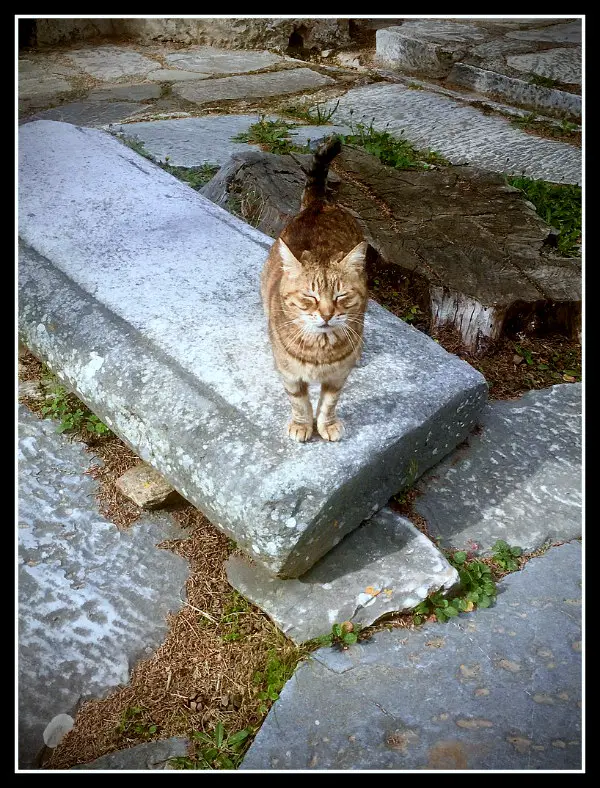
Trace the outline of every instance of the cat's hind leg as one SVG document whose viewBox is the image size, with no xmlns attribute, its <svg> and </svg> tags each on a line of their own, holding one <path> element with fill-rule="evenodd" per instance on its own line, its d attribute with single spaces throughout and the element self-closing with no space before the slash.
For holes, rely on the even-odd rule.
<svg viewBox="0 0 600 788">
<path fill-rule="evenodd" d="M 299 442 L 305 442 L 309 440 L 313 432 L 313 413 L 308 390 L 308 384 L 304 381 L 283 376 L 284 387 L 289 398 L 292 410 L 292 418 L 287 427 L 288 436 Z"/>
</svg>

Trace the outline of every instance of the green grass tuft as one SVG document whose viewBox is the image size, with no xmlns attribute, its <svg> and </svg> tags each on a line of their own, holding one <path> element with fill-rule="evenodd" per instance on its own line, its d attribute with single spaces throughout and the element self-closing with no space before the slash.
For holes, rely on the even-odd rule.
<svg viewBox="0 0 600 788">
<path fill-rule="evenodd" d="M 512 176 L 507 178 L 509 184 L 521 190 L 529 201 L 534 205 L 539 215 L 550 225 L 559 231 L 557 242 L 558 251 L 565 256 L 577 256 L 580 252 L 578 244 L 581 238 L 582 227 L 581 212 L 581 186 L 566 184 L 556 184 L 541 180 L 535 180 L 522 176 Z"/>
</svg>

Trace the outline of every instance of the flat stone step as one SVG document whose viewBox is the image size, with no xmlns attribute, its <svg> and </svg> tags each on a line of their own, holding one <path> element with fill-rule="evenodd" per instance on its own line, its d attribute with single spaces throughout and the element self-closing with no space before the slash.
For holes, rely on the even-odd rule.
<svg viewBox="0 0 600 788">
<path fill-rule="evenodd" d="M 441 79 L 447 76 L 454 62 L 461 59 L 468 50 L 469 46 L 486 41 L 488 37 L 484 30 L 472 24 L 441 20 L 417 20 L 404 22 L 401 26 L 393 26 L 376 30 L 376 59 L 378 63 L 405 71 L 418 73 Z"/>
<path fill-rule="evenodd" d="M 231 155 L 240 152 L 259 149 L 257 145 L 236 141 L 232 138 L 248 131 L 251 126 L 261 120 L 259 115 L 244 114 L 240 115 L 218 115 L 151 121 L 133 122 L 111 130 L 127 137 L 132 137 L 142 142 L 146 151 L 156 160 L 164 162 L 167 156 L 171 165 L 185 167 L 195 167 L 206 163 L 222 165 L 226 163 Z M 305 125 L 299 124 L 289 130 L 290 140 L 297 145 L 305 145 L 308 141 L 315 142 L 331 134 L 346 134 L 351 132 L 348 126 L 331 125 Z M 278 120 L 277 116 L 266 116 L 266 120 Z"/>
<path fill-rule="evenodd" d="M 518 105 L 530 107 L 547 112 L 553 112 L 561 116 L 567 115 L 580 119 L 582 111 L 582 100 L 580 95 L 531 83 L 525 80 L 464 63 L 456 63 L 452 68 L 447 78 L 447 83 L 470 89 L 483 94 L 499 97 Z"/>
<path fill-rule="evenodd" d="M 537 391 L 532 391 L 515 401 L 488 402 L 481 416 L 481 431 L 469 438 L 468 445 L 458 450 L 419 480 L 418 489 L 422 493 L 415 502 L 415 510 L 427 520 L 430 532 L 444 548 L 471 550 L 473 542 L 478 545 L 476 552 L 489 554 L 496 540 L 501 539 L 530 553 L 549 543 L 568 541 L 582 536 L 582 499 L 581 433 L 582 385 L 565 383 Z"/>
<path fill-rule="evenodd" d="M 417 20 L 377 30 L 375 62 L 399 72 L 446 80 L 447 84 L 456 85 L 485 94 L 502 97 L 514 104 L 559 115 L 581 117 L 581 96 L 561 89 L 561 85 L 574 86 L 581 85 L 582 54 L 581 45 L 581 21 L 575 21 L 564 24 L 543 25 L 537 29 L 503 31 L 466 18 L 459 22 L 444 20 Z M 546 86 L 533 80 L 536 75 L 556 81 L 556 86 Z M 559 45 L 554 50 L 547 47 L 551 40 Z"/>
<path fill-rule="evenodd" d="M 162 643 L 167 633 L 166 617 L 182 607 L 189 570 L 188 562 L 170 551 L 155 547 L 164 540 L 182 538 L 182 531 L 167 514 L 145 514 L 124 532 L 100 514 L 95 498 L 98 485 L 87 472 L 91 465 L 99 462 L 83 445 L 57 433 L 58 421 L 40 419 L 23 406 L 18 407 L 19 512 L 18 523 L 19 650 L 18 654 L 19 768 L 32 769 L 46 739 L 56 747 L 57 725 L 67 715 L 74 718 L 81 698 L 102 697 L 128 681 L 132 667 Z"/>
<path fill-rule="evenodd" d="M 264 611 L 288 637 L 298 643 L 329 633 L 334 623 L 350 622 L 367 626 L 389 613 L 411 610 L 430 594 L 440 590 L 449 590 L 458 580 L 458 573 L 429 539 L 405 518 L 385 507 L 356 529 L 299 579 L 280 579 L 271 577 L 265 570 L 240 555 L 229 557 L 226 566 L 229 583 Z"/>
<path fill-rule="evenodd" d="M 335 117 L 336 122 L 372 124 L 377 131 L 387 131 L 392 135 L 405 138 L 418 148 L 430 148 L 442 154 L 453 164 L 468 164 L 511 175 L 525 175 L 531 178 L 560 183 L 581 183 L 581 151 L 573 145 L 532 136 L 512 126 L 507 118 L 484 115 L 474 107 L 465 105 L 453 99 L 423 90 L 412 90 L 404 85 L 379 83 L 349 90 L 339 101 Z M 324 104 L 329 109 L 334 109 L 337 99 Z"/>
<path fill-rule="evenodd" d="M 217 101 L 275 96 L 295 93 L 324 87 L 335 84 L 335 80 L 308 68 L 296 68 L 282 71 L 240 75 L 200 81 L 200 82 L 187 81 L 175 83 L 172 88 L 173 94 L 199 105 Z"/>
<path fill-rule="evenodd" d="M 366 348 L 362 365 L 354 371 L 340 401 L 340 417 L 346 421 L 348 436 L 337 445 L 316 439 L 302 446 L 285 435 L 289 404 L 273 365 L 259 294 L 259 275 L 272 240 L 216 206 L 105 132 L 40 120 L 20 127 L 20 336 L 99 417 L 217 526 L 233 537 L 244 551 L 276 575 L 298 577 L 400 489 L 465 440 L 486 400 L 487 386 L 482 374 L 372 301 L 366 319 Z"/>
<path fill-rule="evenodd" d="M 495 606 L 460 615 L 447 623 L 429 623 L 413 630 L 402 629 L 377 633 L 371 640 L 350 646 L 346 652 L 327 647 L 312 653 L 309 660 L 302 662 L 275 702 L 240 766 L 240 770 L 432 770 L 436 771 L 473 770 L 577 770 L 582 768 L 582 709 L 581 544 L 574 542 L 554 548 L 501 581 Z"/>
</svg>

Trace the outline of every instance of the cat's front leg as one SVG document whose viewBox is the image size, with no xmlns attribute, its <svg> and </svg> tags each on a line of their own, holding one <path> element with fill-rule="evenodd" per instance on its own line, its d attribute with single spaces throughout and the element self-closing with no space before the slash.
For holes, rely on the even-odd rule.
<svg viewBox="0 0 600 788">
<path fill-rule="evenodd" d="M 313 413 L 308 390 L 308 384 L 304 381 L 283 376 L 284 387 L 289 398 L 292 409 L 292 419 L 289 423 L 287 429 L 288 435 L 295 440 L 299 442 L 305 442 L 309 440 L 313 432 Z"/>
<path fill-rule="evenodd" d="M 345 375 L 344 377 L 322 381 L 320 397 L 317 408 L 317 429 L 321 437 L 326 440 L 334 442 L 340 440 L 344 432 L 344 427 L 342 422 L 336 417 L 335 412 L 336 406 L 342 389 L 346 379 Z"/>
</svg>

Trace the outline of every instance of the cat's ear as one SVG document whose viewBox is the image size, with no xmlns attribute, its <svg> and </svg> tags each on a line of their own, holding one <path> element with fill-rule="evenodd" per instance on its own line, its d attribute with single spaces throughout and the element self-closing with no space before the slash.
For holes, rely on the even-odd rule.
<svg viewBox="0 0 600 788">
<path fill-rule="evenodd" d="M 367 241 L 362 241 L 356 246 L 340 261 L 338 265 L 341 270 L 357 274 L 363 273 L 365 266 L 366 254 L 368 246 Z"/>
<path fill-rule="evenodd" d="M 302 272 L 302 265 L 293 254 L 283 240 L 279 239 L 278 242 L 278 250 L 282 263 L 282 268 L 289 278 L 297 278 Z"/>
</svg>

